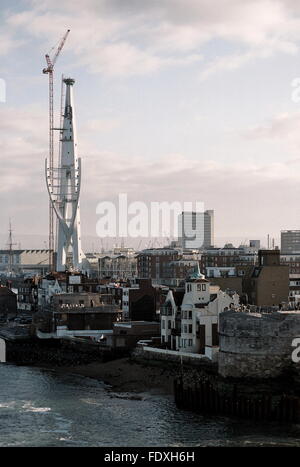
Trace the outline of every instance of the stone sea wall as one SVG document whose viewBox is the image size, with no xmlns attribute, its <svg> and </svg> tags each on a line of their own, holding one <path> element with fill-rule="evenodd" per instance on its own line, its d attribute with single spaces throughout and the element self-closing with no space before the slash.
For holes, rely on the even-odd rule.
<svg viewBox="0 0 300 467">
<path fill-rule="evenodd" d="M 292 371 L 300 374 L 300 364 L 293 363 L 292 358 L 292 353 L 294 349 L 292 345 L 293 339 L 300 336 L 300 313 L 288 313 L 276 312 L 268 314 L 260 314 L 237 312 L 229 311 L 220 314 L 219 329 L 219 334 L 220 350 L 218 360 L 219 370 L 219 374 L 224 377 L 241 378 L 273 378 L 280 377 L 285 371 Z"/>
<path fill-rule="evenodd" d="M 108 349 L 103 349 L 98 345 L 90 343 L 82 342 L 78 340 L 59 339 L 45 340 L 35 339 L 20 341 L 6 342 L 6 358 L 8 363 L 13 363 L 21 365 L 49 365 L 54 367 L 59 366 L 73 366 L 95 362 L 100 362 L 123 356 L 123 353 L 117 353 Z"/>
</svg>

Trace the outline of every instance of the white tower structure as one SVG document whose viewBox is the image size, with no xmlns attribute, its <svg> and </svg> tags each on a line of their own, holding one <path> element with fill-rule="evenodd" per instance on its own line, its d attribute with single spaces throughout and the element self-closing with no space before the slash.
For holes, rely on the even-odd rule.
<svg viewBox="0 0 300 467">
<path fill-rule="evenodd" d="M 61 138 L 60 161 L 59 159 L 58 167 L 54 167 L 52 176 L 46 159 L 46 178 L 49 195 L 58 220 L 57 245 L 57 252 L 56 271 L 63 271 L 68 270 L 67 260 L 67 256 L 70 249 L 72 250 L 72 260 L 71 269 L 82 271 L 82 261 L 84 257 L 81 247 L 80 219 L 79 202 L 81 179 L 81 160 L 78 156 L 77 151 L 77 137 L 74 106 L 73 95 L 73 91 L 74 79 L 68 78 L 63 80 L 65 87 L 65 104 L 63 116 L 63 124 L 60 130 Z"/>
</svg>

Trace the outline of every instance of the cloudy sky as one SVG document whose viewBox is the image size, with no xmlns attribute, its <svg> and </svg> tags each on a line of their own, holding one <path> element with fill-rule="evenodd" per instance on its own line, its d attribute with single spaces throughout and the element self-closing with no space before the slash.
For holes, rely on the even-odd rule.
<svg viewBox="0 0 300 467">
<path fill-rule="evenodd" d="M 1 238 L 7 238 L 8 221 L 11 216 L 16 240 L 30 234 L 39 234 L 47 241 L 48 202 L 44 179 L 44 160 L 47 155 L 48 79 L 42 72 L 45 62 L 44 55 L 56 45 L 68 27 L 72 30 L 56 66 L 56 119 L 58 124 L 60 81 L 62 73 L 76 78 L 75 93 L 78 128 L 79 150 L 83 164 L 83 179 L 81 209 L 83 237 L 96 236 L 96 206 L 100 201 L 116 199 L 118 193 L 127 193 L 131 201 L 202 201 L 207 209 L 215 209 L 215 228 L 217 240 L 239 241 L 254 238 L 266 239 L 268 233 L 278 239 L 282 228 L 300 228 L 299 185 L 300 155 L 300 78 L 300 2 L 293 0 L 77 0 L 1 0 L 0 78 L 6 81 L 6 102 L 0 102 L 1 212 Z M 32 237 L 32 247 L 39 246 Z"/>
</svg>

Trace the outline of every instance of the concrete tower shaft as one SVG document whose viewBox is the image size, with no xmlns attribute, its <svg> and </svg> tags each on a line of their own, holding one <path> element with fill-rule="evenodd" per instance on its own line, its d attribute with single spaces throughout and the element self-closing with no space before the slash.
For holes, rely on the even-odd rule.
<svg viewBox="0 0 300 467">
<path fill-rule="evenodd" d="M 82 260 L 84 257 L 81 247 L 80 216 L 79 202 L 81 178 L 81 160 L 78 156 L 77 149 L 77 137 L 73 91 L 74 80 L 70 78 L 64 79 L 65 89 L 65 103 L 63 119 L 63 126 L 60 130 L 61 137 L 60 142 L 61 146 L 59 166 L 54 170 L 53 179 L 54 181 L 52 185 L 48 167 L 46 164 L 47 185 L 51 201 L 58 219 L 57 252 L 57 260 L 56 267 L 57 271 L 64 271 L 68 268 L 67 261 L 67 256 L 70 249 L 72 250 L 72 262 L 71 267 L 76 270 L 82 270 Z"/>
</svg>

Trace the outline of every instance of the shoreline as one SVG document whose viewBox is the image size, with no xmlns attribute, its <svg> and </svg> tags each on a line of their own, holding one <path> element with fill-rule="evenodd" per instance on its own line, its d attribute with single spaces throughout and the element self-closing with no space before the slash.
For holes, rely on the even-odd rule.
<svg viewBox="0 0 300 467">
<path fill-rule="evenodd" d="M 152 395 L 165 395 L 174 396 L 174 382 L 175 372 L 159 366 L 154 366 L 147 364 L 134 362 L 128 357 L 121 358 L 105 362 L 96 362 L 72 366 L 32 365 L 32 366 L 41 368 L 54 370 L 58 373 L 62 374 L 64 373 L 78 375 L 98 380 L 110 386 L 109 391 L 121 392 L 130 392 L 135 394 L 148 393 Z"/>
</svg>

